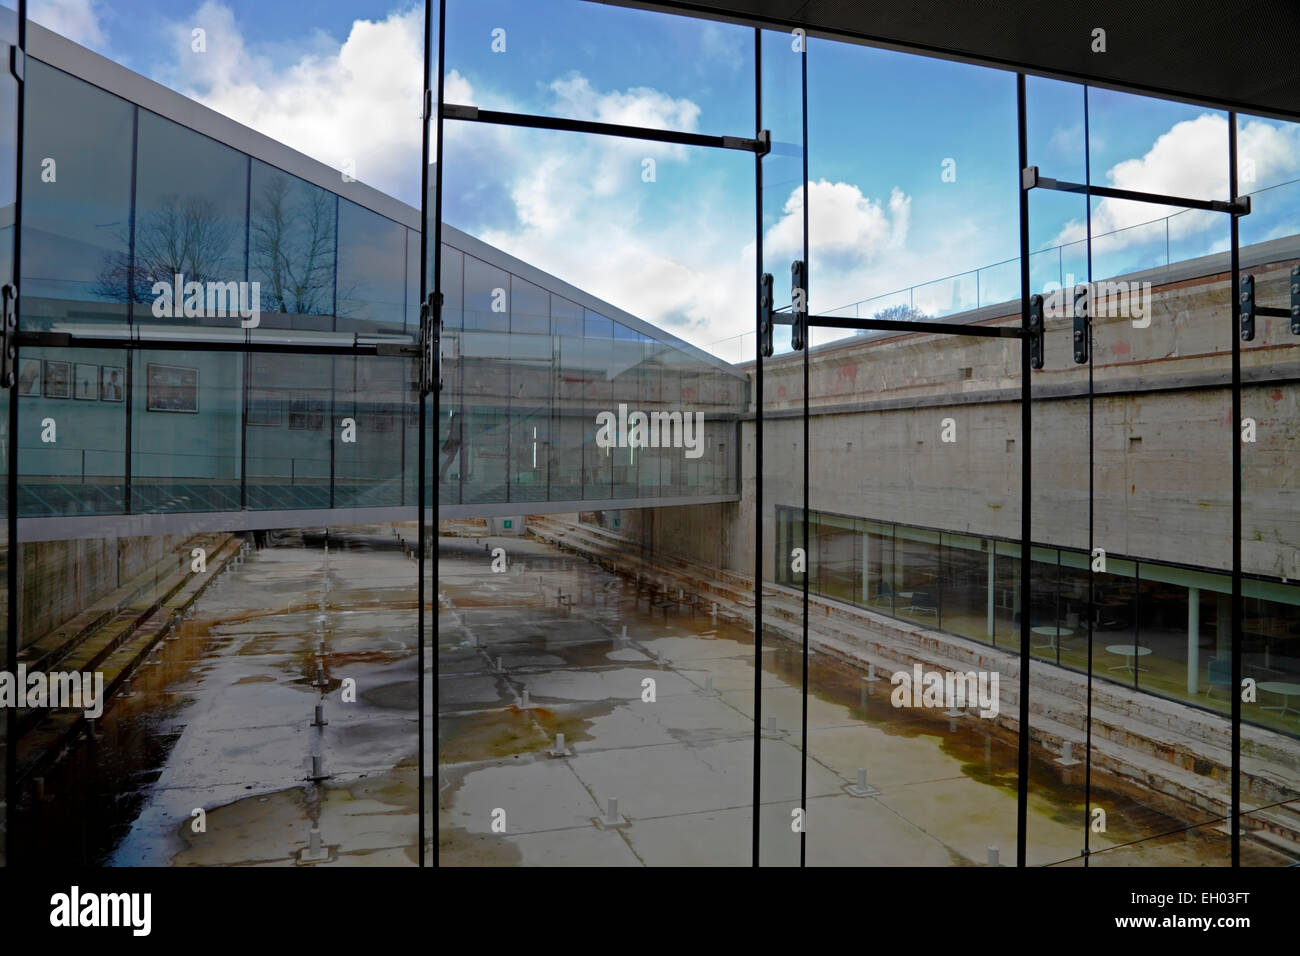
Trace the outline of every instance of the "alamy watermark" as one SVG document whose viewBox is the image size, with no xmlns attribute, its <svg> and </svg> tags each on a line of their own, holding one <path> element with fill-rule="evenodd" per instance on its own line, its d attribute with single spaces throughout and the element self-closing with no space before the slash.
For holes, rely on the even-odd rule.
<svg viewBox="0 0 1300 956">
<path fill-rule="evenodd" d="M 155 282 L 151 289 L 154 299 L 151 313 L 157 318 L 193 318 L 239 316 L 241 328 L 256 328 L 260 323 L 260 281 L 207 282 L 185 281 L 182 273 L 176 273 L 171 284 L 161 281 Z"/>
<path fill-rule="evenodd" d="M 601 411 L 596 416 L 596 445 L 601 448 L 684 448 L 686 458 L 697 459 L 703 455 L 704 416 L 702 412 L 664 411 L 647 412 L 635 410 L 629 413 L 626 403 L 620 403 L 617 415 L 611 411 Z"/>
<path fill-rule="evenodd" d="M 104 700 L 104 676 L 102 672 L 30 672 L 20 663 L 16 674 L 0 670 L 0 708 L 21 708 L 82 709 L 87 718 L 94 719 L 102 716 Z"/>
<path fill-rule="evenodd" d="M 1067 273 L 1065 287 L 1053 281 L 1044 285 L 1044 314 L 1046 318 L 1075 318 L 1077 301 L 1091 318 L 1119 317 L 1130 319 L 1134 328 L 1143 329 L 1151 325 L 1152 283 L 1132 281 L 1101 281 L 1076 285 L 1074 276 Z M 1083 296 L 1079 297 L 1077 290 L 1082 290 Z"/>
<path fill-rule="evenodd" d="M 146 892 L 118 893 L 83 892 L 74 884 L 67 893 L 56 893 L 51 898 L 50 925 L 57 928 L 102 927 L 129 927 L 135 937 L 150 936 L 151 924 L 152 895 Z"/>
<path fill-rule="evenodd" d="M 912 672 L 898 671 L 891 676 L 891 682 L 895 687 L 891 694 L 891 703 L 895 708 L 910 707 L 943 707 L 960 709 L 969 706 L 978 706 L 980 718 L 993 718 L 999 714 L 999 674 L 995 672 L 956 672 L 924 671 L 919 663 L 914 665 Z"/>
</svg>

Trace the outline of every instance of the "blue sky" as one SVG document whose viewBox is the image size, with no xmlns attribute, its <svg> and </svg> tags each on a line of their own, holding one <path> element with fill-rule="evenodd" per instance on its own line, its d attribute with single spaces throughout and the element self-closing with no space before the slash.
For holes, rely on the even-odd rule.
<svg viewBox="0 0 1300 956">
<path fill-rule="evenodd" d="M 825 311 L 1017 256 L 1015 82 L 1012 74 L 855 45 L 808 40 L 810 291 L 812 308 Z M 445 147 L 445 220 L 702 346 L 749 329 L 752 320 L 753 162 L 745 154 L 449 122 Z M 32 0 L 31 18 L 334 167 L 353 163 L 357 178 L 418 206 L 423 4 L 317 0 L 304 21 L 304 5 L 247 0 Z M 447 16 L 446 99 L 494 108 L 746 136 L 754 132 L 753 30 L 571 0 L 452 0 Z M 1226 117 L 1197 107 L 1096 90 L 1089 101 L 1093 182 L 1212 198 L 1226 197 Z M 803 198 L 797 106 L 800 57 L 788 36 L 770 33 L 764 41 L 765 119 L 785 153 L 766 162 L 764 208 L 765 267 L 782 279 L 799 250 Z M 1031 78 L 1029 89 L 1031 161 L 1056 178 L 1083 179 L 1083 113 L 1080 87 Z M 1164 261 L 1165 226 L 1137 227 L 1174 211 L 1103 200 L 1093 206 L 1095 276 Z M 1300 135 L 1294 127 L 1244 119 L 1240 146 L 1256 180 L 1247 190 L 1300 177 Z M 1058 260 L 1082 279 L 1083 200 L 1060 195 L 1034 198 L 1031 221 L 1035 249 L 1068 244 Z M 1297 232 L 1300 188 L 1272 189 L 1243 226 L 1243 241 Z M 1226 221 L 1211 214 L 1185 214 L 1170 222 L 1170 248 L 1178 258 L 1227 246 Z M 973 305 L 974 273 L 911 294 L 929 312 Z M 979 273 L 983 301 L 1015 277 L 1014 266 Z M 206 30 L 206 51 L 191 50 L 192 29 Z M 1035 259 L 1035 281 L 1046 278 L 1045 254 Z M 865 311 L 894 302 L 878 297 Z"/>
</svg>

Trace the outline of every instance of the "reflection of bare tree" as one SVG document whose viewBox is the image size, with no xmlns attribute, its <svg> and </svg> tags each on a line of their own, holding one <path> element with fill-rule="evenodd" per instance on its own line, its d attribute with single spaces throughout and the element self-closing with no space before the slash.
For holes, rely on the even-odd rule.
<svg viewBox="0 0 1300 956">
<path fill-rule="evenodd" d="M 134 269 L 129 254 L 129 237 L 123 237 L 120 250 L 109 254 L 97 280 L 94 295 L 116 301 L 151 302 L 154 297 L 152 288 L 155 282 L 173 283 L 175 275 L 182 274 L 186 282 L 232 281 L 238 279 L 239 268 L 232 274 L 228 253 L 236 231 L 234 224 L 222 218 L 214 201 L 200 197 L 180 198 L 171 194 L 162 198 L 157 207 L 139 218 L 136 224 Z"/>
<path fill-rule="evenodd" d="M 273 174 L 256 200 L 250 230 L 252 277 L 260 281 L 263 309 L 272 312 L 326 315 L 332 311 L 334 295 L 335 197 L 325 191 L 304 186 L 294 190 L 291 179 L 283 174 Z"/>
</svg>

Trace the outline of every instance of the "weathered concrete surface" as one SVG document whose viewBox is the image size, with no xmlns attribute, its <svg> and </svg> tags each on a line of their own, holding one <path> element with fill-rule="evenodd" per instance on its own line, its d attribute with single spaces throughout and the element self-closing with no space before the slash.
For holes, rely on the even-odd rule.
<svg viewBox="0 0 1300 956">
<path fill-rule="evenodd" d="M 167 662 L 156 669 L 146 666 L 132 684 L 138 695 L 115 708 L 110 718 L 148 720 L 153 732 L 176 736 L 164 762 L 130 799 L 142 805 L 108 862 L 119 865 L 298 865 L 314 822 L 320 827 L 327 856 L 317 865 L 412 865 L 417 861 L 416 578 L 416 566 L 395 546 L 390 526 L 332 532 L 328 563 L 318 542 L 293 539 L 255 553 L 217 589 L 206 594 L 179 642 L 165 645 Z M 308 781 L 311 754 L 322 756 L 325 781 Z M 356 703 L 341 702 L 342 680 L 356 680 Z M 193 832 L 192 810 L 206 810 L 206 833 Z M 311 727 L 316 703 L 323 703 L 327 727 Z M 326 671 L 325 693 L 313 685 L 318 660 Z M 314 653 L 323 639 L 327 650 L 323 659 Z"/>
<path fill-rule="evenodd" d="M 1110 837 L 1121 827 L 1131 840 L 1151 841 L 1170 853 L 1171 841 L 1151 839 L 1181 826 L 1196 828 L 1198 847 L 1190 853 L 1202 862 L 1223 863 L 1223 844 L 1215 845 L 1211 829 L 1230 812 L 1231 728 L 1226 717 L 1107 682 L 1092 683 L 1092 762 L 1094 805 L 1107 810 Z M 982 724 L 984 755 L 963 747 L 965 769 L 1014 788 L 1019 666 L 1018 654 L 813 595 L 809 599 L 809 633 L 815 673 L 828 659 L 846 668 L 809 682 L 812 693 L 829 692 L 851 703 L 860 692 L 862 673 L 870 663 L 886 683 L 889 674 L 921 664 L 925 670 L 1000 673 L 999 715 Z M 1087 676 L 1036 658 L 1030 666 L 1031 798 L 1044 787 L 1049 795 L 1063 787 L 1078 799 L 1079 807 L 1054 797 L 1043 804 L 1043 813 L 1082 828 L 1083 770 L 1063 768 L 1055 762 L 1065 741 L 1073 743 L 1076 759 L 1085 756 Z M 1295 740 L 1256 726 L 1243 731 L 1242 796 L 1249 841 L 1242 851 L 1263 866 L 1300 858 L 1300 809 L 1274 805 L 1300 790 L 1300 753 Z M 752 623 L 752 581 L 739 573 L 715 570 L 680 559 L 626 552 L 614 533 L 545 516 L 534 521 L 533 532 L 630 574 L 696 589 L 703 607 L 716 600 L 727 613 Z M 800 671 L 797 644 L 801 636 L 802 604 L 797 590 L 769 585 L 764 590 L 764 633 L 775 647 L 766 660 L 792 684 L 774 693 L 764 710 L 797 727 Z M 1075 830 L 1080 845 L 1064 858 L 1050 841 L 1043 847 L 1036 838 L 1031 825 L 1029 862 L 1045 864 L 1068 858 L 1082 846 L 1082 829 Z M 809 740 L 819 731 L 813 701 L 809 701 Z M 1007 751 L 1004 764 L 992 756 L 998 747 Z M 1151 862 L 1145 850 L 1124 853 Z M 897 727 L 898 712 L 891 712 L 890 722 Z"/>
<path fill-rule="evenodd" d="M 636 609 L 636 584 L 570 557 L 568 568 L 555 566 L 555 552 L 536 541 L 443 539 L 440 544 L 439 851 L 442 865 L 749 865 L 752 813 L 754 671 L 751 633 L 733 603 L 716 625 L 707 613 Z M 984 865 L 989 846 L 999 846 L 1003 864 L 1015 862 L 1015 744 L 993 723 L 892 708 L 887 681 L 861 700 L 860 671 L 828 653 L 815 653 L 809 674 L 807 860 L 810 865 Z M 797 866 L 800 840 L 791 828 L 791 812 L 799 807 L 804 727 L 799 649 L 774 635 L 762 674 L 763 727 L 775 715 L 777 736 L 761 738 L 762 863 Z M 1034 863 L 1074 860 L 1083 844 L 1082 771 L 1053 764 L 1054 753 L 1035 747 L 1029 840 Z M 1145 804 L 1099 770 L 1093 773 L 1093 803 L 1114 808 L 1106 833 L 1092 835 L 1093 852 L 1199 822 L 1195 808 L 1181 817 Z M 1154 841 L 1121 851 L 1127 863 L 1218 863 L 1226 859 L 1226 837 L 1204 826 L 1175 841 Z M 484 545 L 505 547 L 521 570 L 492 574 Z M 879 796 L 858 799 L 844 791 L 864 766 Z M 629 825 L 609 828 L 600 819 L 611 796 Z M 548 756 L 557 732 L 564 732 L 571 757 Z M 642 701 L 642 680 L 656 680 L 656 702 Z M 557 594 L 583 595 L 567 614 Z M 622 647 L 616 638 L 626 623 L 630 640 Z M 702 692 L 710 675 L 716 697 Z M 525 687 L 532 707 L 521 709 Z M 492 830 L 503 811 L 504 830 Z"/>
</svg>

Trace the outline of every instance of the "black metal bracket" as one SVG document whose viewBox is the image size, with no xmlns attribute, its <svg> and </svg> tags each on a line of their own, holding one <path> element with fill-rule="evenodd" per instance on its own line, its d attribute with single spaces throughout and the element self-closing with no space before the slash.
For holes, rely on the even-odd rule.
<svg viewBox="0 0 1300 956">
<path fill-rule="evenodd" d="M 1286 318 L 1291 320 L 1291 333 L 1300 335 L 1300 267 L 1293 266 L 1291 272 L 1291 305 L 1289 309 L 1261 306 L 1257 305 L 1255 299 L 1254 276 L 1248 275 L 1240 276 L 1239 300 L 1241 304 L 1240 315 L 1241 319 L 1240 332 L 1242 341 L 1251 341 L 1254 337 L 1254 317 L 1259 316 Z"/>
<path fill-rule="evenodd" d="M 1041 176 L 1037 166 L 1030 166 L 1022 169 L 1022 189 L 1027 190 L 1038 188 L 1100 197 L 1229 213 L 1235 216 L 1248 215 L 1251 211 L 1250 196 L 1242 196 L 1230 201 L 1202 200 L 1058 180 Z"/>
<path fill-rule="evenodd" d="M 421 360 L 420 391 L 421 399 L 435 390 L 440 392 L 443 384 L 442 369 L 441 335 L 443 322 L 441 316 L 443 298 L 441 292 L 431 292 L 421 307 L 420 346 Z"/>
<path fill-rule="evenodd" d="M 16 312 L 17 290 L 13 284 L 5 284 L 0 290 L 0 353 L 0 388 L 10 389 L 16 384 L 15 365 L 18 344 L 17 339 L 17 323 Z"/>
<path fill-rule="evenodd" d="M 1255 337 L 1255 298 L 1254 275 L 1241 275 L 1239 282 L 1239 331 L 1240 339 L 1244 342 L 1252 341 Z"/>
<path fill-rule="evenodd" d="M 1293 265 L 1290 271 L 1290 312 L 1291 332 L 1295 335 L 1300 335 L 1300 265 Z"/>
<path fill-rule="evenodd" d="M 774 276 L 769 273 L 764 273 L 761 278 L 759 290 L 759 328 L 758 332 L 761 345 L 760 352 L 761 356 L 765 358 L 773 356 L 774 351 L 774 343 L 773 336 L 775 324 L 773 320 L 774 290 Z"/>
<path fill-rule="evenodd" d="M 1079 364 L 1088 364 L 1091 342 L 1089 288 L 1087 284 L 1079 284 L 1074 291 L 1074 326 L 1073 331 L 1074 353 L 1074 363 Z"/>
<path fill-rule="evenodd" d="M 25 77 L 25 54 L 24 50 L 17 46 L 10 46 L 9 69 L 12 76 L 20 83 L 24 81 Z"/>
<path fill-rule="evenodd" d="M 482 109 L 476 106 L 456 104 L 443 104 L 442 117 L 446 119 L 519 127 L 602 135 L 687 145 L 720 148 L 751 152 L 760 156 L 768 154 L 771 147 L 770 131 L 763 131 L 755 138 L 703 134 L 588 121 Z"/>
<path fill-rule="evenodd" d="M 1044 297 L 1038 293 L 1029 297 L 1028 330 L 1030 349 L 1030 364 L 1033 369 L 1038 370 L 1044 368 L 1044 349 L 1045 337 L 1044 314 Z"/>
<path fill-rule="evenodd" d="M 958 335 L 991 338 L 1022 338 L 1026 332 L 1019 327 L 903 320 L 865 319 L 830 316 L 808 316 L 808 327 L 862 331 L 893 331 L 922 334 Z M 774 318 L 775 324 L 791 324 L 789 320 L 778 312 Z"/>
<path fill-rule="evenodd" d="M 794 260 L 791 264 L 791 296 L 792 300 L 791 313 L 791 347 L 795 352 L 807 348 L 809 322 L 807 298 L 807 270 L 806 261 Z"/>
</svg>

